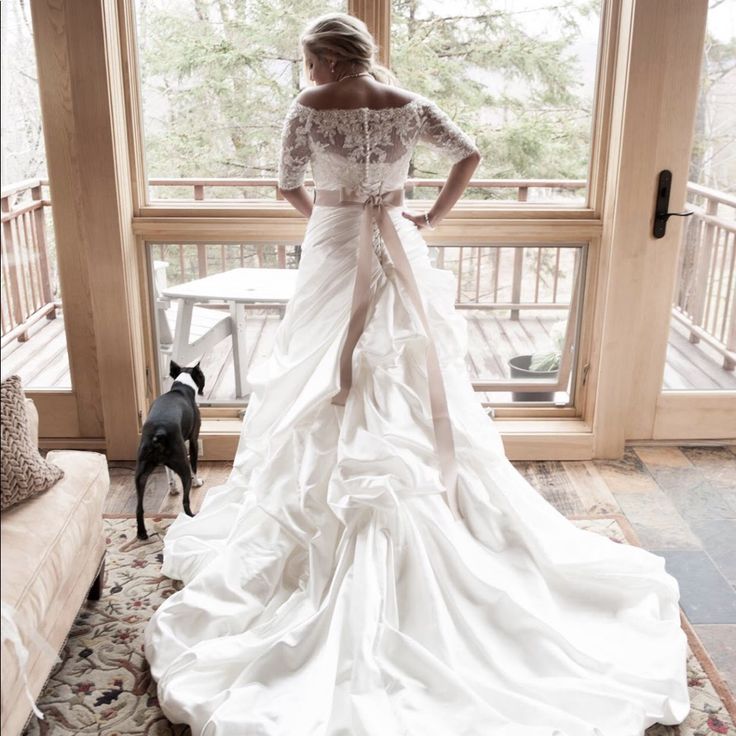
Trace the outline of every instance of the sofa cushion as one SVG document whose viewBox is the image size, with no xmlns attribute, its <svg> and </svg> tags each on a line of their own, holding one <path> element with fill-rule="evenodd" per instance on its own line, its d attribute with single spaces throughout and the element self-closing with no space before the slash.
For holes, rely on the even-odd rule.
<svg viewBox="0 0 736 736">
<path fill-rule="evenodd" d="M 28 651 L 27 674 L 32 697 L 37 697 L 53 664 L 52 652 L 59 651 L 94 579 L 104 551 L 105 542 L 102 518 L 104 500 L 109 488 L 109 475 L 105 455 L 93 452 L 63 450 L 50 452 L 47 457 L 64 470 L 64 477 L 45 493 L 7 510 L 0 519 L 3 552 L 0 558 L 1 601 L 12 607 L 21 640 Z M 14 650 L 4 641 L 0 661 L 2 679 L 2 715 L 0 733 L 19 733 L 30 710 Z M 39 636 L 47 645 L 39 646 Z"/>
<path fill-rule="evenodd" d="M 33 438 L 33 428 L 30 422 L 19 376 L 14 375 L 2 381 L 0 387 L 0 512 L 5 510 L 48 489 L 64 475 L 62 470 L 41 456 Z"/>
<path fill-rule="evenodd" d="M 33 400 L 26 397 L 25 403 L 28 421 L 29 431 L 32 443 L 36 448 L 39 444 L 39 418 L 38 411 Z"/>
</svg>

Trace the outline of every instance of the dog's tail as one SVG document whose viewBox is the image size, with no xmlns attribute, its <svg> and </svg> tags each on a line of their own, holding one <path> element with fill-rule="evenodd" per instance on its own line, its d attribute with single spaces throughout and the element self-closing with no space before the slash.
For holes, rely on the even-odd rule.
<svg viewBox="0 0 736 736">
<path fill-rule="evenodd" d="M 167 434 L 165 429 L 159 427 L 156 431 L 152 437 L 151 440 L 154 446 L 160 449 L 166 446 L 167 442 Z"/>
</svg>

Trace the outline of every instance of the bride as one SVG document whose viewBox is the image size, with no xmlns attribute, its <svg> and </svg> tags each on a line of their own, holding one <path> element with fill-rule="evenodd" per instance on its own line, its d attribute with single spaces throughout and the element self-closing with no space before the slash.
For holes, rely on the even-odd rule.
<svg viewBox="0 0 736 736">
<path fill-rule="evenodd" d="M 639 736 L 652 723 L 680 724 L 689 712 L 685 635 L 680 626 L 678 582 L 664 570 L 664 558 L 577 528 L 542 498 L 507 460 L 499 433 L 475 396 L 466 368 L 467 326 L 454 307 L 456 277 L 432 265 L 421 231 L 439 224 L 460 196 L 481 158 L 474 144 L 432 100 L 387 83 L 389 72 L 374 63 L 375 43 L 363 23 L 348 14 L 333 13 L 314 20 L 301 37 L 306 69 L 314 85 L 295 98 L 285 118 L 279 173 L 280 191 L 308 220 L 294 294 L 279 325 L 272 354 L 248 373 L 252 392 L 232 470 L 226 484 L 210 489 L 196 517 L 178 516 L 164 539 L 163 574 L 185 583 L 151 616 L 144 645 L 164 715 L 206 736 Z M 403 209 L 403 187 L 416 144 L 434 146 L 454 165 L 432 209 L 415 215 Z M 309 163 L 315 183 L 314 199 L 301 186 Z"/>
</svg>

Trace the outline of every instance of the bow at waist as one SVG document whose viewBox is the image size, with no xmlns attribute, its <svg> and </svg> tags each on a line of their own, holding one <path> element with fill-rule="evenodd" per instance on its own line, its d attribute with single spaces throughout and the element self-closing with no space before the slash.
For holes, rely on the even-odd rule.
<svg viewBox="0 0 736 736">
<path fill-rule="evenodd" d="M 404 192 L 402 188 L 366 195 L 358 191 L 343 187 L 337 190 L 315 189 L 314 194 L 314 204 L 324 206 L 336 206 L 354 204 L 366 207 L 395 206 L 401 206 L 404 202 Z"/>
<path fill-rule="evenodd" d="M 364 329 L 366 316 L 369 308 L 373 225 L 376 224 L 392 261 L 394 271 L 401 279 L 423 325 L 428 339 L 427 372 L 436 447 L 448 504 L 456 519 L 462 519 L 457 502 L 457 472 L 453 437 L 445 390 L 436 349 L 430 330 L 420 293 L 411 267 L 393 222 L 385 208 L 401 206 L 405 200 L 403 188 L 367 195 L 344 187 L 338 190 L 315 189 L 314 205 L 331 206 L 363 205 L 356 271 L 351 311 L 346 340 L 340 358 L 340 391 L 330 400 L 334 404 L 344 406 L 352 383 L 352 358 L 355 346 Z M 382 260 L 381 267 L 386 267 Z"/>
</svg>

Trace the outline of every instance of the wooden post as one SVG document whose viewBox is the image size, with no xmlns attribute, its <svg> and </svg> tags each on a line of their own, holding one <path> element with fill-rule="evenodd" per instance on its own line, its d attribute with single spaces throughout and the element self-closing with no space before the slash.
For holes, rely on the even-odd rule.
<svg viewBox="0 0 736 736">
<path fill-rule="evenodd" d="M 715 226 L 705 218 L 702 231 L 703 235 L 695 265 L 695 280 L 693 297 L 692 318 L 692 324 L 704 328 L 703 321 L 708 290 L 708 283 L 709 265 L 713 256 Z M 708 198 L 706 206 L 706 217 L 716 215 L 718 204 L 715 200 Z M 689 341 L 694 344 L 700 342 L 700 337 L 691 331 L 689 335 Z"/>
<path fill-rule="evenodd" d="M 12 300 L 12 311 L 14 326 L 21 325 L 25 318 L 23 313 L 19 283 L 17 246 L 13 235 L 11 219 L 4 219 L 2 225 L 3 249 L 3 259 L 7 265 L 7 274 L 9 282 L 5 287 L 10 289 Z M 9 216 L 10 212 L 9 197 L 3 197 L 1 205 L 3 216 Z M 21 342 L 27 341 L 27 332 L 23 332 L 17 338 Z"/>
<path fill-rule="evenodd" d="M 39 206 L 34 209 L 34 216 L 35 236 L 38 247 L 39 255 L 39 263 L 41 270 L 43 300 L 48 304 L 54 304 L 54 298 L 51 290 L 50 271 L 50 266 L 48 254 L 48 243 L 46 235 L 42 189 L 40 184 L 31 189 L 32 199 L 39 202 Z M 54 306 L 47 315 L 48 320 L 56 318 L 56 307 Z"/>
<path fill-rule="evenodd" d="M 364 20 L 378 47 L 378 62 L 388 68 L 390 64 L 390 34 L 391 4 L 390 0 L 348 0 L 348 13 Z"/>
<path fill-rule="evenodd" d="M 202 278 L 208 275 L 207 249 L 207 245 L 202 243 L 197 243 L 198 278 Z M 200 184 L 198 185 L 194 185 L 194 197 L 195 201 L 204 201 L 204 186 Z"/>
<path fill-rule="evenodd" d="M 39 86 L 60 275 L 75 413 L 64 417 L 62 423 L 83 438 L 104 438 L 108 460 L 131 460 L 136 458 L 141 411 L 146 407 L 145 349 L 138 254 L 132 227 L 133 208 L 121 58 L 117 0 L 81 3 L 70 0 L 32 0 L 31 5 Z M 41 436 L 50 417 L 39 405 Z"/>
<path fill-rule="evenodd" d="M 524 246 L 514 248 L 513 272 L 512 283 L 512 289 L 511 302 L 517 304 L 521 302 L 521 290 L 523 270 Z M 516 321 L 520 318 L 520 309 L 510 309 L 510 319 Z"/>
<path fill-rule="evenodd" d="M 38 311 L 43 305 L 43 297 L 41 285 L 40 260 L 32 222 L 32 214 L 30 210 L 22 213 L 19 218 L 19 225 L 22 229 L 25 246 L 26 274 L 26 281 L 29 292 L 29 300 L 27 312 L 27 318 Z"/>
<path fill-rule="evenodd" d="M 731 294 L 730 319 L 724 314 L 724 319 L 729 319 L 729 327 L 725 342 L 726 349 L 731 352 L 736 352 L 736 295 Z M 723 369 L 727 371 L 735 371 L 736 363 L 726 354 L 723 361 Z M 733 264 L 733 251 L 736 250 L 736 233 L 731 233 L 732 262 Z M 726 233 L 726 238 L 724 244 L 724 249 L 727 250 L 728 244 L 728 233 Z"/>
<path fill-rule="evenodd" d="M 524 251 L 523 247 L 514 248 L 514 255 L 511 302 L 517 304 L 521 302 L 521 291 L 523 272 L 523 265 Z M 526 202 L 528 198 L 528 187 L 520 186 L 518 189 L 517 200 L 520 202 Z M 517 322 L 520 318 L 520 309 L 512 309 L 510 312 L 510 319 Z"/>
</svg>

